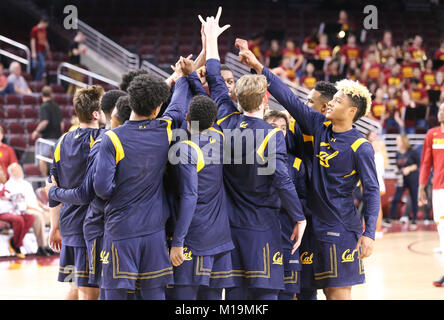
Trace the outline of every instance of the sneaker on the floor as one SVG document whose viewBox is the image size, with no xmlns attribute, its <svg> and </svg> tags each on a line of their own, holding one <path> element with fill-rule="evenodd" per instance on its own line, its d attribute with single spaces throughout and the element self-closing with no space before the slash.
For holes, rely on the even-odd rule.
<svg viewBox="0 0 444 320">
<path fill-rule="evenodd" d="M 9 242 L 8 240 L 9 247 L 9 251 L 11 255 L 15 255 L 17 257 L 21 259 L 24 259 L 26 257 L 25 254 L 21 253 L 20 248 L 16 247 L 13 243 L 12 238 L 10 238 Z"/>
<path fill-rule="evenodd" d="M 52 250 L 49 246 L 47 246 L 43 249 L 49 254 L 47 255 L 57 255 L 57 253 Z"/>
<path fill-rule="evenodd" d="M 387 227 L 391 227 L 392 223 L 391 225 L 391 220 L 389 219 L 383 219 L 382 224 L 382 226 Z"/>
<path fill-rule="evenodd" d="M 408 223 L 409 219 L 407 216 L 404 216 L 400 218 L 400 222 L 404 223 Z"/>
<path fill-rule="evenodd" d="M 417 226 L 416 222 L 412 222 L 410 225 L 410 229 L 412 230 L 416 230 L 417 228 Z"/>
<path fill-rule="evenodd" d="M 436 247 L 438 248 L 434 248 L 433 251 L 435 253 L 442 254 L 443 252 L 441 247 Z"/>
<path fill-rule="evenodd" d="M 36 256 L 43 257 L 50 256 L 50 254 L 44 249 L 46 248 L 40 247 L 39 247 L 36 253 Z"/>
<path fill-rule="evenodd" d="M 423 225 L 427 225 L 426 226 L 432 223 L 431 222 L 429 219 L 425 219 L 423 223 L 425 224 Z"/>
<path fill-rule="evenodd" d="M 436 287 L 444 287 L 444 275 L 440 280 L 432 282 L 434 283 L 432 284 Z"/>
</svg>

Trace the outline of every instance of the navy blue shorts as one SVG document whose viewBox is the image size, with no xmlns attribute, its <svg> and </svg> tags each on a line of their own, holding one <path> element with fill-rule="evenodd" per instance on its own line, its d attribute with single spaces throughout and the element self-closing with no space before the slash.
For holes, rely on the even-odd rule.
<svg viewBox="0 0 444 320">
<path fill-rule="evenodd" d="M 178 285 L 201 286 L 208 286 L 212 288 L 228 288 L 234 286 L 234 281 L 232 275 L 232 271 L 231 252 L 229 251 L 214 255 L 202 256 L 195 256 L 189 248 L 184 248 L 185 260 L 179 267 L 174 267 L 174 284 Z"/>
<path fill-rule="evenodd" d="M 281 290 L 285 289 L 284 282 L 284 276 L 283 255 L 281 241 L 280 225 L 278 223 L 276 226 L 266 231 L 258 231 L 231 227 L 232 239 L 235 247 L 231 252 L 233 271 L 233 277 L 236 287 L 259 288 Z"/>
<path fill-rule="evenodd" d="M 134 238 L 112 241 L 105 237 L 103 249 L 103 256 L 101 253 L 102 271 L 102 287 L 105 289 L 122 289 L 135 290 L 137 281 L 137 288 L 153 288 L 162 287 L 173 283 L 173 269 L 169 258 L 167 245 L 165 237 L 165 230 L 148 235 Z"/>
<path fill-rule="evenodd" d="M 299 248 L 300 262 L 302 267 L 301 272 L 300 284 L 302 289 L 316 289 L 314 281 L 313 261 L 314 257 L 314 249 L 316 245 L 316 239 L 313 233 L 313 227 L 311 221 L 311 217 L 307 217 L 307 225 Z"/>
<path fill-rule="evenodd" d="M 351 286 L 364 283 L 365 281 L 364 267 L 362 261 L 358 257 L 358 253 L 355 249 L 359 236 L 351 232 L 342 232 L 342 237 L 340 242 L 336 243 L 321 241 L 316 239 L 316 245 L 313 262 L 314 277 L 316 288 L 320 289 L 332 287 L 340 287 Z"/>
<path fill-rule="evenodd" d="M 103 244 L 103 237 L 99 237 L 93 240 L 86 241 L 89 259 L 89 284 L 100 286 L 101 282 L 101 278 L 102 268 L 101 258 L 104 254 L 102 250 Z"/>
<path fill-rule="evenodd" d="M 97 287 L 97 285 L 93 285 L 89 284 L 89 265 L 88 252 L 86 247 L 77 247 L 65 245 L 64 246 L 62 242 L 62 248 L 60 254 L 58 281 L 63 282 L 74 282 L 76 286 L 83 287 Z"/>
<path fill-rule="evenodd" d="M 284 292 L 289 293 L 300 293 L 301 283 L 300 279 L 301 273 L 301 269 L 302 269 L 299 258 L 299 254 L 298 250 L 291 256 L 291 250 L 284 249 L 284 282 L 285 288 Z"/>
</svg>

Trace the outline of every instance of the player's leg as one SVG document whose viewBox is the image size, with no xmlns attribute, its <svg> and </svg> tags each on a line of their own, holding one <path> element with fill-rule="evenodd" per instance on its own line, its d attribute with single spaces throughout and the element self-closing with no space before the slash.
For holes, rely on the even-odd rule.
<svg viewBox="0 0 444 320">
<path fill-rule="evenodd" d="M 399 202 L 400 202 L 405 189 L 405 187 L 403 186 L 397 186 L 396 189 L 395 194 L 392 200 L 389 213 L 389 219 L 391 220 L 395 219 L 396 215 L 396 210 L 397 212 Z"/>
<path fill-rule="evenodd" d="M 436 224 L 440 242 L 440 247 L 434 250 L 438 252 L 444 253 L 444 189 L 440 189 L 438 190 L 433 190 L 432 202 L 433 210 L 433 217 Z"/>
<path fill-rule="evenodd" d="M 290 292 L 280 291 L 278 296 L 278 300 L 297 300 L 296 294 Z"/>
<path fill-rule="evenodd" d="M 307 288 L 302 288 L 300 293 L 298 294 L 297 295 L 297 299 L 300 300 L 317 300 L 317 289 Z"/>
<path fill-rule="evenodd" d="M 69 290 L 65 298 L 65 300 L 77 300 L 79 299 L 79 295 L 78 288 L 73 281 L 72 283 L 71 281 Z"/>
<path fill-rule="evenodd" d="M 200 286 L 197 298 L 199 300 L 222 300 L 222 288 L 213 288 L 205 286 Z"/>
<path fill-rule="evenodd" d="M 95 287 L 86 287 L 80 286 L 78 287 L 79 295 L 79 300 L 98 300 L 99 296 L 99 288 Z"/>
<path fill-rule="evenodd" d="M 412 224 L 416 225 L 416 221 L 418 208 L 418 190 L 419 186 L 418 183 L 418 179 L 410 179 L 408 182 L 409 193 L 411 198 L 412 204 L 412 215 L 413 213 L 412 220 Z"/>
<path fill-rule="evenodd" d="M 336 287 L 326 288 L 324 289 L 324 293 L 326 296 L 327 300 L 351 300 L 351 286 L 346 286 L 348 287 Z"/>
<path fill-rule="evenodd" d="M 227 288 L 225 292 L 225 299 L 228 300 L 247 300 L 247 288 L 243 286 L 239 287 Z"/>
<path fill-rule="evenodd" d="M 196 300 L 198 295 L 199 287 L 200 286 L 197 286 L 175 285 L 175 299 L 178 300 Z"/>
<path fill-rule="evenodd" d="M 165 300 L 165 286 L 161 286 L 163 287 L 153 288 L 141 288 L 140 291 L 140 299 L 143 300 Z"/>
</svg>

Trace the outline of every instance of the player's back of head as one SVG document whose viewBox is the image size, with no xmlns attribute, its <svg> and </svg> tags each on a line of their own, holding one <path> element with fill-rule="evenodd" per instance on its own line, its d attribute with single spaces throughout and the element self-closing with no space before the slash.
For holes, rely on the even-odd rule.
<svg viewBox="0 0 444 320">
<path fill-rule="evenodd" d="M 148 75 L 149 73 L 147 70 L 143 69 L 138 69 L 134 70 L 131 70 L 124 74 L 123 73 L 122 80 L 119 86 L 120 90 L 125 91 L 127 91 L 129 86 L 130 86 L 131 81 L 136 77 L 143 74 Z"/>
<path fill-rule="evenodd" d="M 126 95 L 128 94 L 124 91 L 120 90 L 110 90 L 105 93 L 102 97 L 101 102 L 101 108 L 105 114 L 109 116 L 112 112 L 115 106 L 118 99 L 122 96 Z"/>
<path fill-rule="evenodd" d="M 323 81 L 318 81 L 315 85 L 314 90 L 319 92 L 321 95 L 321 97 L 328 101 L 332 100 L 334 95 L 337 91 L 335 85 L 329 82 Z"/>
<path fill-rule="evenodd" d="M 83 88 L 76 91 L 74 95 L 73 102 L 76 113 L 81 123 L 90 123 L 93 119 L 92 113 L 96 111 L 100 111 L 100 100 L 104 93 L 104 89 L 98 85 L 94 85 L 87 88 Z"/>
<path fill-rule="evenodd" d="M 129 120 L 131 113 L 131 109 L 129 103 L 129 99 L 128 95 L 126 95 L 118 98 L 116 103 L 115 106 L 115 110 L 113 111 L 113 115 L 115 115 L 116 119 L 119 123 L 119 124 L 123 124 L 125 121 Z"/>
<path fill-rule="evenodd" d="M 249 112 L 254 112 L 259 110 L 262 103 L 267 90 L 267 81 L 264 75 L 243 75 L 236 83 L 235 90 L 236 96 L 240 105 L 244 111 Z"/>
<path fill-rule="evenodd" d="M 212 126 L 216 120 L 217 116 L 217 106 L 215 102 L 210 98 L 206 96 L 201 95 L 199 96 L 195 96 L 191 101 L 189 107 L 188 116 L 188 120 L 190 123 L 195 122 L 199 122 L 199 131 L 205 130 Z"/>
<path fill-rule="evenodd" d="M 128 88 L 129 102 L 131 108 L 138 116 L 152 116 L 158 107 L 160 109 L 161 104 L 167 100 L 169 96 L 169 88 L 165 81 L 157 77 L 149 75 L 143 74 L 134 78 Z"/>
</svg>

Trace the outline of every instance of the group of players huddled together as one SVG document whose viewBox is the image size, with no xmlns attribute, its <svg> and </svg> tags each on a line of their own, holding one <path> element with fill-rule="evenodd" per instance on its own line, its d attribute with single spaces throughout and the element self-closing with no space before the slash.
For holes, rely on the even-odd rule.
<svg viewBox="0 0 444 320">
<path fill-rule="evenodd" d="M 50 246 L 60 253 L 59 281 L 72 283 L 68 299 L 138 299 L 221 300 L 225 288 L 225 300 L 317 299 L 317 289 L 323 289 L 327 299 L 351 299 L 351 286 L 365 282 L 362 259 L 372 254 L 380 197 L 372 147 L 352 124 L 369 111 L 372 102 L 369 90 L 357 82 L 344 79 L 335 84 L 319 81 L 304 103 L 276 76 L 256 59 L 245 40 L 235 39 L 240 61 L 251 68 L 251 74 L 242 76 L 234 85 L 233 73 L 219 62 L 218 36 L 230 26 L 219 27 L 220 7 L 216 16 L 201 19 L 202 50 L 195 61 L 182 57 L 173 68 L 174 72 L 165 82 L 141 69 L 124 74 L 120 89 L 104 93 L 100 86 L 78 89 L 74 96 L 74 106 L 81 125 L 61 137 L 57 143 L 47 185 L 51 210 Z M 268 92 L 291 114 L 291 121 L 284 112 L 267 110 Z M 362 217 L 355 207 L 353 193 L 359 183 L 365 204 Z M 209 95 L 203 84 L 208 84 Z"/>
</svg>

